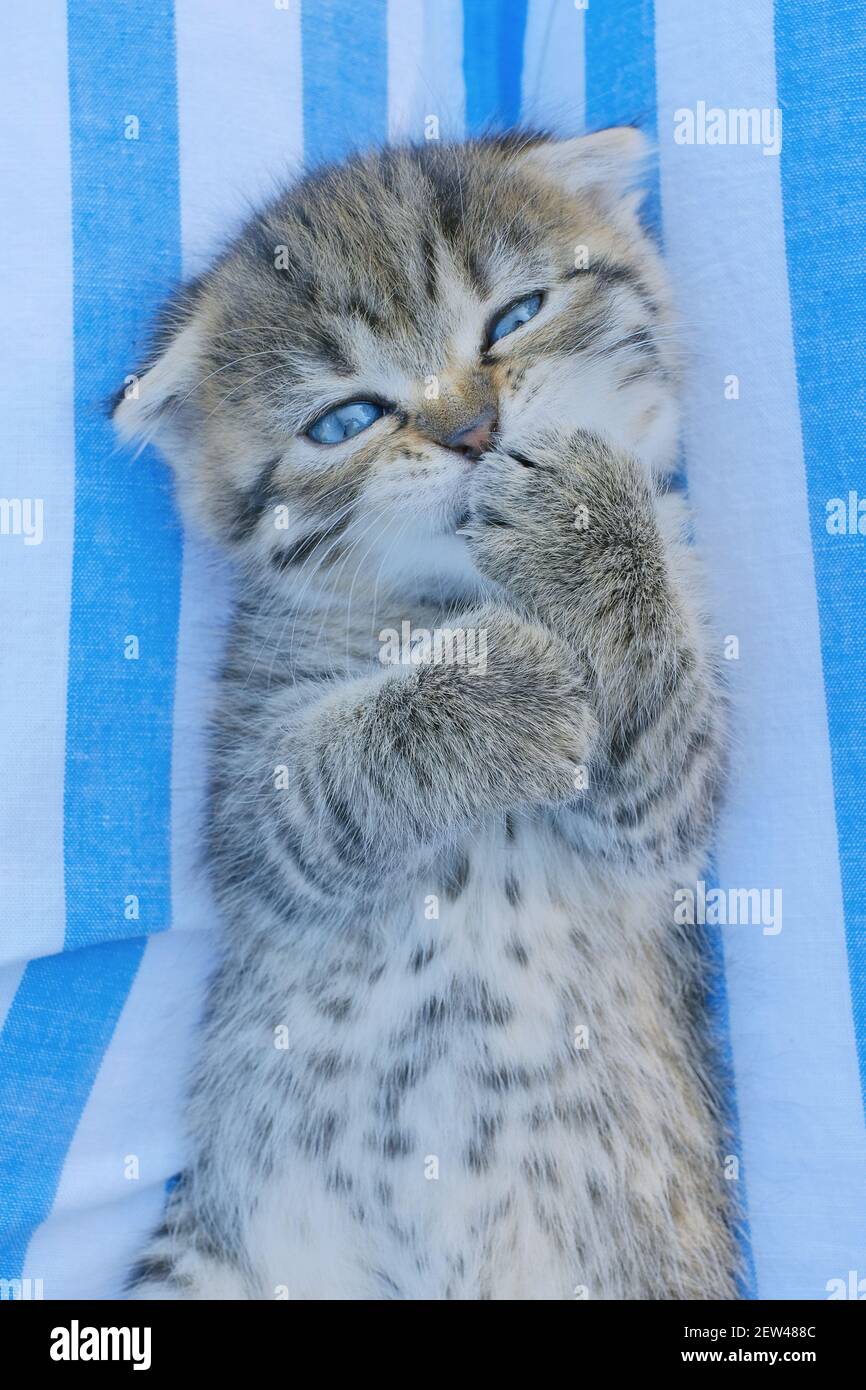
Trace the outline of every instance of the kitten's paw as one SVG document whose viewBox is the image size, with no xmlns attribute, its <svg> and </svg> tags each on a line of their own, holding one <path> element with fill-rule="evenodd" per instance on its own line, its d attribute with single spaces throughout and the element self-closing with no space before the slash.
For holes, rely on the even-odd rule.
<svg viewBox="0 0 866 1390">
<path fill-rule="evenodd" d="M 543 551 L 546 533 L 555 522 L 550 510 L 551 498 L 546 497 L 550 481 L 527 457 L 512 455 L 501 446 L 483 456 L 473 469 L 469 492 L 468 517 L 461 530 L 467 542 L 474 564 L 483 575 L 505 585 L 513 581 L 522 566 L 519 558 L 528 551 Z"/>
<path fill-rule="evenodd" d="M 596 435 L 584 431 L 562 432 L 551 431 L 523 440 L 514 448 L 504 443 L 483 456 L 474 469 L 470 485 L 468 522 L 462 530 L 478 570 L 535 605 L 546 617 L 562 611 L 563 602 L 578 597 L 580 590 L 608 583 L 619 567 L 632 570 L 636 561 L 658 552 L 658 536 L 650 487 L 640 463 Z"/>
<path fill-rule="evenodd" d="M 540 623 L 527 621 L 497 605 L 489 605 L 460 616 L 461 627 L 474 635 L 475 666 L 429 666 L 423 676 L 429 710 L 445 713 L 461 725 L 472 725 L 473 758 L 478 780 L 487 784 L 485 802 L 497 805 L 558 801 L 572 796 L 591 754 L 598 731 L 586 682 L 571 650 Z"/>
</svg>

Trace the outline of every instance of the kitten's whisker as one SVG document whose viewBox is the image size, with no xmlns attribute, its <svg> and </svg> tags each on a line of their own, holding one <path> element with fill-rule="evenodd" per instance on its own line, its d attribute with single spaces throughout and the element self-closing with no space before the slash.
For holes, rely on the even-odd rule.
<svg viewBox="0 0 866 1390">
<path fill-rule="evenodd" d="M 385 516 L 388 509 L 387 505 L 383 505 L 375 511 L 371 520 L 359 536 L 352 538 L 346 553 L 332 579 L 334 592 L 338 589 L 342 574 L 361 542 L 373 526 Z M 313 642 L 315 649 L 318 649 L 319 643 L 323 635 L 325 624 L 329 616 L 330 610 L 326 605 Z M 347 654 L 346 674 L 350 674 L 352 668 Z M 332 674 L 337 674 L 336 668 L 332 663 Z"/>
<path fill-rule="evenodd" d="M 285 615 L 285 594 L 281 591 L 277 593 L 270 591 L 268 597 L 269 603 L 273 610 L 271 625 L 263 643 L 259 656 L 267 643 L 276 622 Z M 350 498 L 335 512 L 331 512 L 319 524 L 330 532 L 352 508 L 355 499 Z M 321 500 L 324 504 L 338 494 L 343 494 L 350 485 L 347 481 L 341 480 L 326 491 Z M 257 655 L 246 681 L 252 676 L 259 659 Z"/>
<path fill-rule="evenodd" d="M 262 654 L 269 643 L 275 625 L 281 616 L 285 619 L 280 639 L 281 642 L 288 619 L 283 607 L 275 599 L 274 604 L 274 615 L 259 652 L 252 665 L 245 684 L 247 684 L 252 676 Z M 329 515 L 324 525 L 332 528 L 349 513 L 354 505 L 354 500 L 349 500 L 342 509 Z M 322 537 L 311 554 L 327 539 L 332 540 L 326 555 L 339 540 L 340 536 L 334 537 L 329 535 Z M 301 598 L 312 581 L 312 574 L 306 581 L 301 591 Z M 319 569 L 324 562 L 324 556 L 318 558 L 313 574 Z M 271 679 L 275 659 L 274 654 L 269 670 L 269 684 Z"/>
<path fill-rule="evenodd" d="M 278 363 L 253 377 L 250 381 L 242 382 L 225 393 L 217 402 L 213 409 L 204 416 L 203 420 L 207 421 L 219 410 L 239 391 L 253 387 L 274 373 L 285 370 L 285 363 Z"/>
<path fill-rule="evenodd" d="M 178 400 L 176 404 L 176 409 L 182 405 L 210 379 L 248 359 L 265 355 L 273 355 L 274 349 L 268 348 L 243 354 L 226 363 L 222 366 L 213 370 L 193 385 L 189 392 Z"/>
<path fill-rule="evenodd" d="M 351 611 L 355 584 L 361 569 L 367 557 L 371 552 L 375 544 L 375 538 L 361 559 L 353 577 L 349 591 L 346 612 L 346 643 L 347 665 L 349 658 L 349 647 L 351 624 Z M 403 522 L 394 540 L 380 561 L 380 571 L 398 540 L 402 538 L 409 523 L 407 518 Z"/>
<path fill-rule="evenodd" d="M 298 621 L 302 616 L 306 619 L 311 614 L 304 610 L 302 600 L 310 588 L 316 576 L 321 572 L 328 554 L 340 541 L 345 541 L 346 537 L 342 535 L 333 538 L 327 550 L 318 559 L 311 572 L 305 575 L 304 583 L 295 598 L 294 621 L 289 641 L 289 650 L 294 650 L 295 638 Z M 274 649 L 269 672 L 269 682 L 272 675 L 275 661 L 284 636 L 290 613 L 285 616 L 278 644 Z M 357 543 L 350 536 L 347 556 L 351 554 Z M 323 619 L 316 640 L 316 649 L 318 646 L 318 637 L 322 634 L 325 619 Z M 384 513 L 384 508 L 374 516 L 371 525 Z M 328 601 L 326 598 L 325 609 L 325 617 L 327 617 Z M 368 532 L 365 530 L 359 540 Z"/>
</svg>

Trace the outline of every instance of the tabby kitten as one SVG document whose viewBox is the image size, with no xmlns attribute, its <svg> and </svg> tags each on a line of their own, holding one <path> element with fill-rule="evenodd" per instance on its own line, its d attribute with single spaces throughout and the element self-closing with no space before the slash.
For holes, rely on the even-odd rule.
<svg viewBox="0 0 866 1390">
<path fill-rule="evenodd" d="M 170 311 L 157 360 L 115 409 L 123 437 L 156 440 L 173 464 L 184 512 L 235 555 L 241 584 L 213 740 L 209 862 L 226 928 L 190 1100 L 191 1162 L 131 1279 L 132 1297 L 179 1299 L 707 1299 L 733 1296 L 734 1273 L 717 1118 L 700 1036 L 701 956 L 690 931 L 673 925 L 674 891 L 697 876 L 718 796 L 723 741 L 720 695 L 695 597 L 694 557 L 682 538 L 681 502 L 662 485 L 675 461 L 678 368 L 668 287 L 631 192 L 644 146 L 633 129 L 559 142 L 533 136 L 389 149 L 308 175 L 269 206 Z"/>
</svg>

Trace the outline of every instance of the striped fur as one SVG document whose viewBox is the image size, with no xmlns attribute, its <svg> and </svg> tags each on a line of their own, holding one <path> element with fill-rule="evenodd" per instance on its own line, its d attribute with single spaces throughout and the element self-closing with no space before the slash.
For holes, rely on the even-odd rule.
<svg viewBox="0 0 866 1390">
<path fill-rule="evenodd" d="M 235 553 L 243 581 L 214 732 L 209 861 L 225 921 L 224 957 L 213 983 L 190 1103 L 191 1163 L 130 1282 L 136 1298 L 515 1299 L 730 1297 L 735 1285 L 721 1131 L 700 1023 L 705 970 L 698 940 L 673 924 L 674 890 L 697 877 L 721 786 L 723 714 L 679 503 L 663 486 L 674 459 L 678 366 L 668 290 L 657 258 L 638 227 L 631 185 L 641 148 L 632 130 L 556 144 L 537 137 L 385 151 L 309 176 L 262 213 L 220 262 L 174 306 L 156 359 L 116 415 L 125 434 L 156 438 L 173 463 L 185 512 Z M 457 628 L 486 635 L 486 668 L 430 661 L 382 667 L 381 634 L 408 621 L 413 631 Z M 388 407 L 373 427 L 332 449 L 305 438 L 306 426 L 331 404 L 364 397 Z M 535 291 L 545 295 L 537 317 L 491 347 L 488 327 L 502 307 Z M 445 443 L 482 412 L 496 413 L 496 436 L 478 461 Z"/>
</svg>

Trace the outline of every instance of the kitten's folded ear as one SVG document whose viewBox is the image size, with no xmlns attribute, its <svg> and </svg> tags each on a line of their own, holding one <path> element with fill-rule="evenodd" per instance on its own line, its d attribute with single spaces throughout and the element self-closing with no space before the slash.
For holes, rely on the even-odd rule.
<svg viewBox="0 0 866 1390">
<path fill-rule="evenodd" d="M 111 415 L 117 434 L 126 442 L 157 443 L 171 460 L 173 444 L 179 441 L 188 430 L 194 405 L 192 398 L 203 373 L 202 365 L 206 332 L 206 316 L 188 295 L 171 305 L 158 334 L 156 348 L 149 365 L 140 372 L 131 374 L 112 402 Z"/>
<path fill-rule="evenodd" d="M 639 185 L 643 171 L 651 152 L 650 141 L 638 130 L 630 125 L 606 129 L 589 135 L 560 140 L 551 139 L 530 145 L 519 157 L 525 169 L 556 184 L 571 196 L 590 190 L 597 190 L 615 202 L 630 197 Z"/>
</svg>

